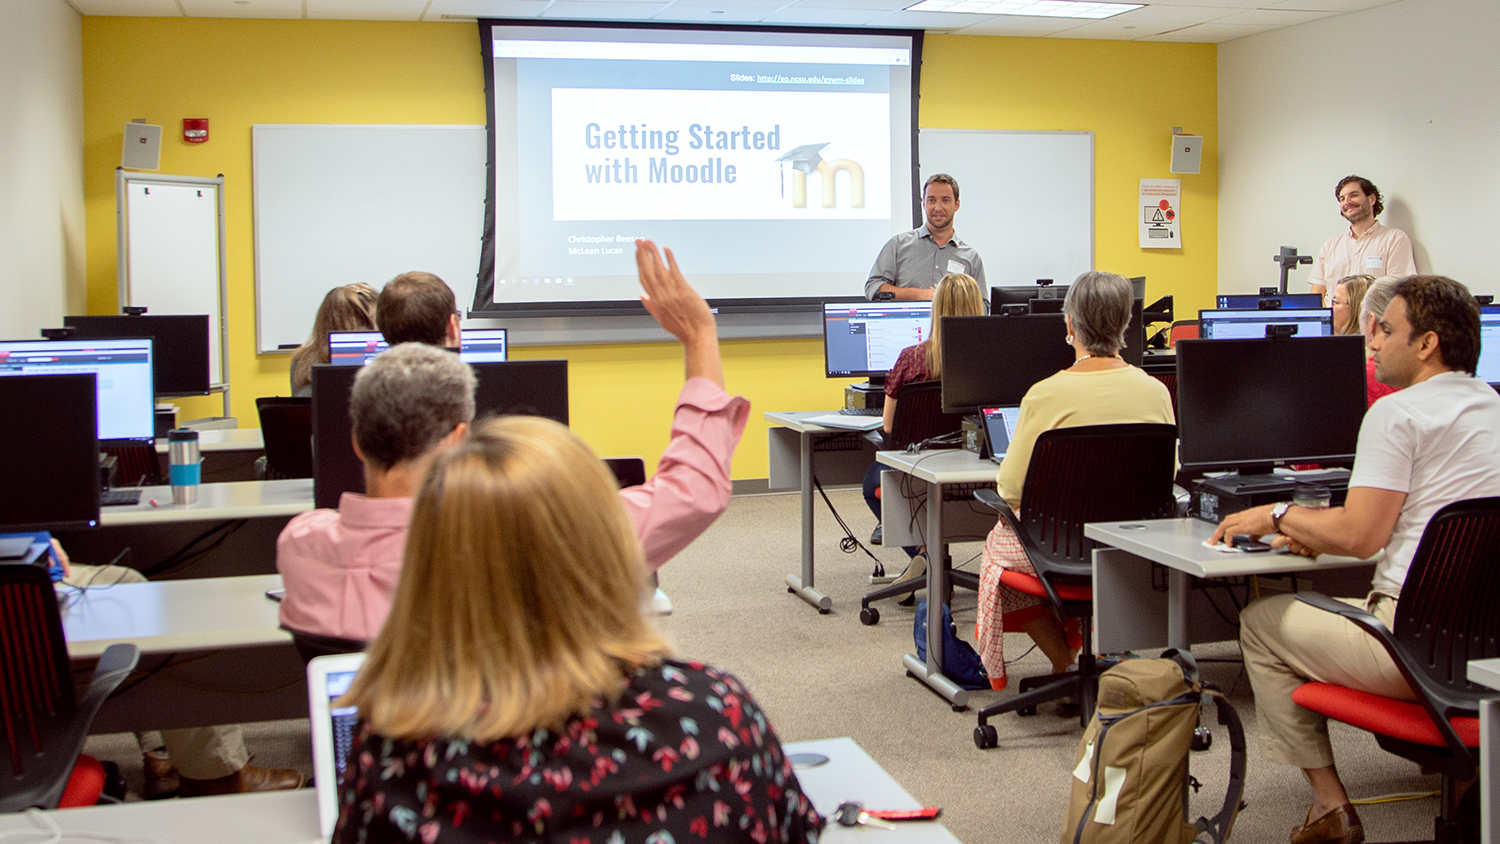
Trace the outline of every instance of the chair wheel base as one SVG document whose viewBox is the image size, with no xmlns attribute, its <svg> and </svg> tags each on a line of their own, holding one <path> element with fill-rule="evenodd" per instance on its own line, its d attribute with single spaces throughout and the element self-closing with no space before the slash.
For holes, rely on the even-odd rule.
<svg viewBox="0 0 1500 844">
<path fill-rule="evenodd" d="M 786 589 L 787 593 L 792 594 L 796 594 L 797 590 L 789 585 Z"/>
<path fill-rule="evenodd" d="M 860 610 L 859 618 L 862 624 L 866 626 L 871 626 L 877 624 L 880 619 L 880 614 L 877 608 L 871 607 L 865 607 Z"/>
<path fill-rule="evenodd" d="M 1023 717 L 1035 716 L 1037 713 L 1037 708 L 1033 706 L 1034 707 L 1025 707 L 1015 710 L 1017 715 Z"/>
<path fill-rule="evenodd" d="M 1199 727 L 1194 730 L 1190 745 L 1190 750 L 1196 752 L 1208 751 L 1212 747 L 1213 741 L 1213 737 L 1212 732 L 1208 729 L 1203 727 Z"/>
<path fill-rule="evenodd" d="M 985 724 L 976 727 L 974 731 L 974 741 L 977 748 L 982 750 L 996 747 L 998 743 L 998 736 L 997 731 L 992 725 Z"/>
</svg>

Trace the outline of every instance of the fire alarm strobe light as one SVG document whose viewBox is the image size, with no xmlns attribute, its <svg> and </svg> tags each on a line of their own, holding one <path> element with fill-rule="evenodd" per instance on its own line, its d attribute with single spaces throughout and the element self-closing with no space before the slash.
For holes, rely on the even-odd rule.
<svg viewBox="0 0 1500 844">
<path fill-rule="evenodd" d="M 209 120 L 205 118 L 184 118 L 183 123 L 183 140 L 187 143 L 206 143 L 209 138 Z"/>
</svg>

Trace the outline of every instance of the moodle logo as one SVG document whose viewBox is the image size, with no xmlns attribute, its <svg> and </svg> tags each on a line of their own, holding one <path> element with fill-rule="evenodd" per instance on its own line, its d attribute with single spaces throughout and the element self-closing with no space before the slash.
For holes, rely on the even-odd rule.
<svg viewBox="0 0 1500 844">
<path fill-rule="evenodd" d="M 797 208 L 807 208 L 807 176 L 815 171 L 819 174 L 822 190 L 822 207 L 826 209 L 836 208 L 837 202 L 837 174 L 841 171 L 849 174 L 850 208 L 865 208 L 865 180 L 863 168 L 859 163 L 850 159 L 823 160 L 819 153 L 828 143 L 800 145 L 778 158 L 776 162 L 789 162 L 792 167 L 792 207 Z M 781 195 L 785 196 L 784 170 Z"/>
</svg>

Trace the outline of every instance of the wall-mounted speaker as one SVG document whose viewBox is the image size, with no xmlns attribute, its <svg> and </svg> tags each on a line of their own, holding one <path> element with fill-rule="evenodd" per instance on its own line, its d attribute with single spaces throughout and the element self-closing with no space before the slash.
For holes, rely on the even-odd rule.
<svg viewBox="0 0 1500 844">
<path fill-rule="evenodd" d="M 1170 172 L 1174 174 L 1200 174 L 1203 137 L 1194 135 L 1173 134 Z"/>
<path fill-rule="evenodd" d="M 147 170 L 159 170 L 160 164 L 162 126 L 141 122 L 130 122 L 125 124 L 121 166 L 128 169 Z"/>
</svg>

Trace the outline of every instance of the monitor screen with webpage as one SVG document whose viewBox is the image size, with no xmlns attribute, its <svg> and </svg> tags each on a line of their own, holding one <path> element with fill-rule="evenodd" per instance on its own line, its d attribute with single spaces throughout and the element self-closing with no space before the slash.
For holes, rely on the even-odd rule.
<svg viewBox="0 0 1500 844">
<path fill-rule="evenodd" d="M 1500 306 L 1481 306 L 1481 348 L 1476 373 L 1479 378 L 1493 385 L 1500 385 Z"/>
<path fill-rule="evenodd" d="M 102 441 L 155 441 L 152 339 L 47 340 L 0 342 L 0 376 L 22 376 L 48 374 L 92 373 L 97 375 L 97 438 Z"/>
<path fill-rule="evenodd" d="M 379 331 L 352 331 L 348 332 L 330 332 L 329 337 L 330 364 L 360 366 L 368 363 L 378 354 L 386 350 L 388 345 Z M 460 358 L 469 363 L 507 360 L 507 330 L 503 328 L 463 329 L 460 335 Z"/>
<path fill-rule="evenodd" d="M 1263 473 L 1279 463 L 1342 463 L 1352 460 L 1367 402 L 1364 339 L 1356 334 L 1339 336 L 1261 339 L 1185 340 L 1177 342 L 1177 411 L 1182 469 L 1190 470 L 1236 469 L 1246 474 Z"/>
<path fill-rule="evenodd" d="M 1316 336 L 1330 336 L 1334 334 L 1331 309 L 1322 308 L 1261 310 L 1257 309 L 1216 309 L 1200 311 L 1200 339 L 1246 339 L 1263 338 L 1267 336 L 1267 327 L 1273 325 L 1291 325 L 1295 336 L 1301 337 Z"/>
<path fill-rule="evenodd" d="M 926 340 L 930 336 L 931 302 L 829 302 L 824 304 L 824 328 L 826 377 L 882 377 L 888 373 L 902 350 Z"/>
</svg>

